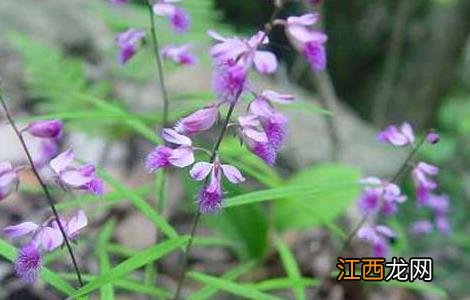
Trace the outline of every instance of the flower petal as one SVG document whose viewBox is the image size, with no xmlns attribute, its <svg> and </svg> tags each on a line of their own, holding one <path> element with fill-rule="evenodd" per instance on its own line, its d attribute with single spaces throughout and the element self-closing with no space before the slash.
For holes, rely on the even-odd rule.
<svg viewBox="0 0 470 300">
<path fill-rule="evenodd" d="M 92 181 L 94 177 L 92 176 L 84 176 L 80 171 L 76 170 L 66 170 L 60 174 L 60 179 L 65 183 L 73 187 L 79 187 L 83 186 Z"/>
<path fill-rule="evenodd" d="M 276 56 L 272 53 L 268 51 L 256 51 L 254 57 L 254 64 L 257 71 L 262 74 L 271 74 L 275 72 L 277 70 L 278 64 Z"/>
<path fill-rule="evenodd" d="M 264 90 L 261 94 L 261 96 L 270 101 L 279 103 L 284 104 L 290 104 L 294 100 L 294 96 L 289 94 L 284 94 L 278 93 L 274 91 L 270 90 Z"/>
<path fill-rule="evenodd" d="M 197 162 L 190 171 L 190 173 L 191 177 L 195 180 L 200 181 L 204 180 L 209 174 L 213 168 L 213 164 L 206 162 Z"/>
<path fill-rule="evenodd" d="M 74 158 L 74 153 L 72 149 L 70 148 L 53 159 L 51 160 L 50 165 L 53 170 L 58 174 L 62 172 L 64 170 L 73 162 Z"/>
<path fill-rule="evenodd" d="M 10 238 L 15 238 L 23 236 L 33 232 L 39 227 L 38 225 L 32 222 L 24 222 L 17 225 L 5 227 L 3 231 L 6 236 Z"/>
<path fill-rule="evenodd" d="M 244 182 L 245 180 L 244 176 L 241 173 L 237 168 L 231 165 L 223 164 L 222 163 L 221 167 L 226 178 L 231 182 L 236 184 L 239 183 Z"/>
<path fill-rule="evenodd" d="M 190 138 L 181 134 L 179 134 L 176 130 L 168 128 L 162 131 L 162 135 L 163 139 L 169 142 L 178 145 L 192 146 L 192 142 Z"/>
<path fill-rule="evenodd" d="M 59 228 L 47 227 L 43 227 L 39 232 L 35 239 L 41 245 L 43 249 L 47 251 L 51 251 L 61 246 L 63 242 L 63 237 L 61 232 Z"/>
<path fill-rule="evenodd" d="M 176 149 L 174 149 L 172 154 L 169 158 L 169 160 L 171 164 L 177 167 L 182 168 L 186 167 L 192 164 L 195 160 L 193 150 L 191 147 L 183 146 Z"/>
<path fill-rule="evenodd" d="M 76 214 L 72 216 L 72 217 L 67 224 L 66 228 L 67 234 L 70 238 L 73 238 L 78 235 L 79 231 L 85 227 L 88 223 L 87 217 L 84 211 L 83 210 L 79 210 Z"/>
</svg>

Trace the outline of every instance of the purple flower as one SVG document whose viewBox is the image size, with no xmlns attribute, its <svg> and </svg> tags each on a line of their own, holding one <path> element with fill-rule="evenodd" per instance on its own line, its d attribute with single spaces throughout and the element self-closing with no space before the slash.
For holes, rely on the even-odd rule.
<svg viewBox="0 0 470 300">
<path fill-rule="evenodd" d="M 262 45 L 269 43 L 269 40 L 264 31 L 259 31 L 252 37 L 248 39 L 243 39 L 238 37 L 226 38 L 214 31 L 209 31 L 208 34 L 218 42 L 211 49 L 211 55 L 216 63 L 217 64 L 222 64 L 229 61 L 244 65 L 247 70 L 253 65 L 258 72 L 262 74 L 272 74 L 277 70 L 278 64 L 276 56 L 271 52 L 257 49 Z"/>
<path fill-rule="evenodd" d="M 6 198 L 13 192 L 17 190 L 19 183 L 19 179 L 16 171 L 13 167 L 11 163 L 7 161 L 0 163 L 0 201 L 5 199 Z"/>
<path fill-rule="evenodd" d="M 426 206 L 433 210 L 434 214 L 439 215 L 444 215 L 448 213 L 449 207 L 449 197 L 445 195 L 438 195 L 430 194 L 426 202 Z"/>
<path fill-rule="evenodd" d="M 74 163 L 75 157 L 72 149 L 69 149 L 51 160 L 50 165 L 52 169 L 58 177 L 60 183 L 73 189 L 84 190 L 97 195 L 101 195 L 104 193 L 102 180 L 95 174 L 95 167 L 89 164 L 85 165 L 78 165 Z"/>
<path fill-rule="evenodd" d="M 441 234 L 446 235 L 450 234 L 451 230 L 451 229 L 450 225 L 446 216 L 438 216 L 435 221 L 437 230 L 441 233 Z"/>
<path fill-rule="evenodd" d="M 411 175 L 413 179 L 416 189 L 416 195 L 419 205 L 422 205 L 426 203 L 429 197 L 430 192 L 436 188 L 438 184 L 430 176 L 436 176 L 439 172 L 438 167 L 428 164 L 424 162 L 419 162 L 416 167 L 412 170 Z"/>
<path fill-rule="evenodd" d="M 402 195 L 400 189 L 397 185 L 380 179 L 375 177 L 371 177 L 360 180 L 360 182 L 366 185 L 359 199 L 358 204 L 363 213 L 366 214 L 374 213 L 379 211 L 384 214 L 390 215 L 396 213 L 398 204 L 406 201 L 406 196 Z"/>
<path fill-rule="evenodd" d="M 27 283 L 33 283 L 36 281 L 42 267 L 42 262 L 41 255 L 34 243 L 30 243 L 19 250 L 14 266 L 16 275 L 20 278 Z"/>
<path fill-rule="evenodd" d="M 177 64 L 184 65 L 192 65 L 196 63 L 196 57 L 189 51 L 190 47 L 190 45 L 189 44 L 185 44 L 180 46 L 175 46 L 171 45 L 164 47 L 161 52 L 163 57 L 163 58 L 171 60 Z"/>
<path fill-rule="evenodd" d="M 175 130 L 181 133 L 188 134 L 188 135 L 198 133 L 210 129 L 216 122 L 218 118 L 218 105 L 210 105 L 205 108 L 199 110 L 181 119 L 176 123 Z"/>
<path fill-rule="evenodd" d="M 56 156 L 59 152 L 59 145 L 57 140 L 55 139 L 41 139 L 39 145 L 39 149 L 38 147 L 37 152 L 33 153 L 33 157 L 34 163 L 37 168 L 41 168 L 48 164 L 52 158 Z"/>
<path fill-rule="evenodd" d="M 258 117 L 255 115 L 250 114 L 248 115 L 239 117 L 238 122 L 240 129 L 242 138 L 248 147 L 249 150 L 264 161 L 267 164 L 271 166 L 275 163 L 277 155 L 277 151 L 269 141 L 268 137 L 266 133 L 262 127 Z"/>
<path fill-rule="evenodd" d="M 25 130 L 32 135 L 39 138 L 59 138 L 62 134 L 63 129 L 63 125 L 62 121 L 58 120 L 48 120 L 44 121 L 36 121 L 29 124 Z"/>
<path fill-rule="evenodd" d="M 277 20 L 274 22 L 285 26 L 286 35 L 296 50 L 304 56 L 309 63 L 313 71 L 320 71 L 325 69 L 327 60 L 326 53 L 325 44 L 327 40 L 327 36 L 325 33 L 307 28 L 318 22 L 318 14 L 307 14 L 300 16 L 293 16 L 286 19 L 288 20 Z"/>
<path fill-rule="evenodd" d="M 190 17 L 186 11 L 179 7 L 177 7 L 172 3 L 179 2 L 179 0 L 161 0 L 157 2 L 157 3 L 153 5 L 153 10 L 156 15 L 166 17 L 169 21 L 171 26 L 176 33 L 181 33 L 185 32 L 189 29 L 191 21 Z"/>
<path fill-rule="evenodd" d="M 410 227 L 410 233 L 414 235 L 424 235 L 432 232 L 433 228 L 433 227 L 432 223 L 428 220 L 420 220 L 412 223 Z"/>
<path fill-rule="evenodd" d="M 146 157 L 145 168 L 148 173 L 153 173 L 162 168 L 166 168 L 172 166 L 183 168 L 189 166 L 195 162 L 191 138 L 178 133 L 175 129 L 163 129 L 162 136 L 165 141 L 178 146 L 177 148 L 172 148 L 165 146 L 158 146 Z"/>
<path fill-rule="evenodd" d="M 128 61 L 134 56 L 137 51 L 138 44 L 145 36 L 145 31 L 136 29 L 128 29 L 127 31 L 120 33 L 116 37 L 116 41 L 119 51 L 118 60 L 121 65 L 126 63 Z"/>
<path fill-rule="evenodd" d="M 359 229 L 357 233 L 358 238 L 367 242 L 372 245 L 372 255 L 375 257 L 387 257 L 389 252 L 390 242 L 394 240 L 396 235 L 390 228 L 382 225 L 375 226 L 364 226 Z"/>
<path fill-rule="evenodd" d="M 409 123 L 406 122 L 401 125 L 400 129 L 395 125 L 389 125 L 382 131 L 378 134 L 377 139 L 382 142 L 386 142 L 391 144 L 395 146 L 406 146 L 411 144 L 414 142 L 415 138 L 413 130 Z"/>
<path fill-rule="evenodd" d="M 285 139 L 287 130 L 288 118 L 273 107 L 273 102 L 285 104 L 291 103 L 294 99 L 293 96 L 285 94 L 280 94 L 274 91 L 266 90 L 251 103 L 249 109 L 250 114 L 252 114 L 258 117 L 265 133 L 271 146 L 277 151 L 280 149 Z"/>
<path fill-rule="evenodd" d="M 222 172 L 230 182 L 236 184 L 245 181 L 245 179 L 238 169 L 233 166 L 225 164 L 221 164 L 217 156 L 214 163 L 203 162 L 199 162 L 194 165 L 190 172 L 191 177 L 195 180 L 200 181 L 204 180 L 210 175 L 209 183 L 205 185 L 199 193 L 198 202 L 199 209 L 201 213 L 214 213 L 220 211 L 223 207 L 223 193 L 221 184 Z"/>
<path fill-rule="evenodd" d="M 31 241 L 38 249 L 40 248 L 45 251 L 53 251 L 62 245 L 64 241 L 63 236 L 55 219 L 51 221 L 48 221 L 41 225 L 38 225 L 32 222 L 24 222 L 16 225 L 5 227 L 3 231 L 6 236 L 10 238 L 17 238 L 29 235 L 33 236 Z M 80 210 L 71 217 L 69 221 L 60 220 L 69 239 L 74 239 L 78 237 L 80 230 L 87 226 L 87 218 L 85 213 L 81 210 Z"/>
<path fill-rule="evenodd" d="M 216 93 L 219 100 L 223 102 L 227 102 L 232 103 L 236 102 L 241 94 L 245 90 L 247 83 L 247 69 L 244 65 L 237 63 L 233 61 L 226 61 L 226 62 L 218 64 L 214 66 L 213 84 L 213 88 Z"/>
<path fill-rule="evenodd" d="M 431 132 L 427 134 L 426 139 L 428 143 L 432 144 L 436 144 L 438 143 L 440 139 L 439 134 L 438 134 L 435 132 Z"/>
</svg>

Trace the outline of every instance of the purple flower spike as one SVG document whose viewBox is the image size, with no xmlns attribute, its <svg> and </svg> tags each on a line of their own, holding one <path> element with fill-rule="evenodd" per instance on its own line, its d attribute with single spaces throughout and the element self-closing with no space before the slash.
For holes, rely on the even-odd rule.
<svg viewBox="0 0 470 300">
<path fill-rule="evenodd" d="M 431 233 L 433 229 L 433 227 L 432 223 L 428 220 L 420 220 L 411 224 L 410 231 L 411 234 L 416 235 L 423 235 Z"/>
<path fill-rule="evenodd" d="M 211 105 L 207 107 L 197 111 L 193 113 L 188 116 L 183 118 L 177 122 L 175 128 L 178 132 L 190 135 L 190 134 L 194 134 L 210 129 L 216 122 L 218 118 L 218 107 L 215 105 Z"/>
<path fill-rule="evenodd" d="M 60 138 L 63 129 L 63 125 L 62 121 L 58 120 L 48 120 L 44 121 L 38 121 L 30 123 L 27 127 L 26 130 L 32 135 L 39 138 Z"/>
<path fill-rule="evenodd" d="M 190 28 L 191 22 L 190 17 L 186 11 L 179 7 L 177 7 L 172 3 L 179 2 L 174 0 L 162 0 L 153 5 L 153 10 L 155 15 L 162 16 L 168 18 L 171 26 L 176 33 L 182 33 L 186 32 Z"/>
<path fill-rule="evenodd" d="M 426 141 L 430 144 L 436 144 L 438 143 L 440 139 L 439 134 L 438 134 L 434 132 L 430 132 L 426 137 Z"/>
<path fill-rule="evenodd" d="M 34 244 L 31 243 L 21 248 L 15 261 L 15 267 L 14 265 L 16 275 L 20 278 L 25 282 L 30 284 L 36 281 L 42 267 L 42 261 L 40 252 Z"/>
<path fill-rule="evenodd" d="M 381 142 L 386 142 L 391 144 L 395 146 L 406 146 L 411 144 L 414 142 L 415 138 L 413 130 L 410 124 L 405 122 L 401 125 L 400 129 L 395 125 L 389 125 L 382 131 L 378 134 L 377 139 Z"/>
<path fill-rule="evenodd" d="M 182 65 L 194 65 L 196 62 L 196 58 L 190 51 L 190 47 L 189 43 L 184 45 L 178 46 L 172 46 L 174 45 L 167 46 L 162 49 L 162 54 L 163 58 L 171 60 L 177 64 Z"/>
<path fill-rule="evenodd" d="M 15 170 L 10 162 L 7 161 L 5 162 L 0 163 L 0 201 L 6 199 L 12 192 L 16 191 L 17 188 L 19 184 L 19 179 L 16 170 Z"/>
<path fill-rule="evenodd" d="M 119 49 L 118 61 L 122 65 L 128 61 L 134 56 L 137 51 L 138 46 L 140 41 L 145 37 L 145 31 L 136 29 L 128 29 L 127 31 L 120 33 L 116 36 L 116 42 Z"/>
<path fill-rule="evenodd" d="M 60 154 L 55 158 L 51 160 L 50 165 L 52 169 L 58 177 L 60 183 L 73 189 L 84 190 L 97 195 L 101 195 L 104 193 L 102 180 L 96 175 L 94 166 L 90 164 L 80 166 L 74 163 L 75 157 L 72 149 L 70 149 Z"/>
<path fill-rule="evenodd" d="M 232 183 L 236 184 L 245 181 L 245 179 L 238 169 L 233 166 L 225 164 L 221 164 L 217 156 L 214 162 L 215 163 L 199 162 L 194 165 L 190 172 L 191 177 L 195 180 L 200 181 L 204 180 L 210 175 L 210 182 L 199 192 L 198 203 L 199 209 L 201 213 L 214 213 L 220 211 L 223 207 L 223 192 L 221 184 L 222 174 Z"/>
</svg>

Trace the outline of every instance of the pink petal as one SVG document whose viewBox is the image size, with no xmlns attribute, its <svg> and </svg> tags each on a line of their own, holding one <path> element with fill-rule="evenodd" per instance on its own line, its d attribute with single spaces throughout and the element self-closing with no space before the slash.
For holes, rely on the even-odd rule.
<svg viewBox="0 0 470 300">
<path fill-rule="evenodd" d="M 63 237 L 61 231 L 57 228 L 47 227 L 43 227 L 38 234 L 35 239 L 36 240 L 42 245 L 43 249 L 47 251 L 51 251 L 61 246 L 63 242 Z"/>
<path fill-rule="evenodd" d="M 170 163 L 175 166 L 181 168 L 187 167 L 188 166 L 192 164 L 195 160 L 194 156 L 193 149 L 189 147 L 182 146 L 174 150 L 172 154 L 169 158 Z"/>
<path fill-rule="evenodd" d="M 153 5 L 153 13 L 154 11 L 155 15 L 162 16 L 170 16 L 174 14 L 175 10 L 175 6 L 170 4 L 164 3 L 157 3 Z"/>
<path fill-rule="evenodd" d="M 181 145 L 190 146 L 193 144 L 192 143 L 191 139 L 186 136 L 179 134 L 176 130 L 167 128 L 162 131 L 162 137 L 167 141 L 174 144 Z"/>
<path fill-rule="evenodd" d="M 254 115 L 267 118 L 271 117 L 274 113 L 274 110 L 272 106 L 270 106 L 268 102 L 263 99 L 258 98 L 251 102 L 249 109 L 250 113 L 254 114 Z"/>
<path fill-rule="evenodd" d="M 72 149 L 69 149 L 64 152 L 58 155 L 58 156 L 51 160 L 50 165 L 53 170 L 58 174 L 62 172 L 64 170 L 73 162 L 74 158 L 74 153 Z"/>
<path fill-rule="evenodd" d="M 407 122 L 406 122 L 401 125 L 401 128 L 400 128 L 403 134 L 408 140 L 409 143 L 413 143 L 415 139 L 415 138 L 412 126 Z"/>
<path fill-rule="evenodd" d="M 251 48 L 257 48 L 261 43 L 263 44 L 267 44 L 269 43 L 269 39 L 267 35 L 266 35 L 264 31 L 259 31 L 247 41 Z"/>
<path fill-rule="evenodd" d="M 437 175 L 439 172 L 439 168 L 436 166 L 423 162 L 419 162 L 417 166 L 417 168 L 424 172 L 425 173 L 429 175 Z"/>
<path fill-rule="evenodd" d="M 292 16 L 287 18 L 287 24 L 290 25 L 310 26 L 314 24 L 318 21 L 319 17 L 319 15 L 315 13 L 308 13 L 310 14 L 305 14 L 301 16 Z"/>
<path fill-rule="evenodd" d="M 271 74 L 275 72 L 278 66 L 278 63 L 275 55 L 272 53 L 268 51 L 256 51 L 255 53 L 254 60 L 254 64 L 257 71 L 262 74 Z"/>
<path fill-rule="evenodd" d="M 66 227 L 68 236 L 72 238 L 78 234 L 80 230 L 84 228 L 88 224 L 87 217 L 83 210 L 79 210 L 75 215 L 73 215 L 69 222 L 68 222 Z"/>
<path fill-rule="evenodd" d="M 94 177 L 92 176 L 84 176 L 80 171 L 76 170 L 69 170 L 62 172 L 60 175 L 60 179 L 65 183 L 73 187 L 80 187 L 92 181 Z"/>
<path fill-rule="evenodd" d="M 197 162 L 190 171 L 190 173 L 191 177 L 195 180 L 200 181 L 204 180 L 209 174 L 213 168 L 213 164 L 205 162 Z"/>
<path fill-rule="evenodd" d="M 208 30 L 207 33 L 210 37 L 214 38 L 215 40 L 223 42 L 227 40 L 228 39 L 224 37 L 220 34 L 214 30 Z"/>
<path fill-rule="evenodd" d="M 261 96 L 270 101 L 271 101 L 283 104 L 289 104 L 294 100 L 294 96 L 289 94 L 284 94 L 278 93 L 274 91 L 270 90 L 266 90 L 262 92 Z"/>
<path fill-rule="evenodd" d="M 381 225 L 377 225 L 375 228 L 376 231 L 381 234 L 389 238 L 391 238 L 395 237 L 395 234 L 389 227 Z"/>
<path fill-rule="evenodd" d="M 24 222 L 22 223 L 17 225 L 5 227 L 3 231 L 6 236 L 10 238 L 15 238 L 23 236 L 33 232 L 39 227 L 38 225 L 32 222 Z"/>
<path fill-rule="evenodd" d="M 260 131 L 253 129 L 247 129 L 243 131 L 243 132 L 245 136 L 257 142 L 263 143 L 267 143 L 268 142 L 268 138 L 265 132 Z"/>
<path fill-rule="evenodd" d="M 0 163 L 0 175 L 3 175 L 5 173 L 11 172 L 13 171 L 13 167 L 11 163 L 12 162 L 6 161 Z"/>
<path fill-rule="evenodd" d="M 236 184 L 245 181 L 245 179 L 239 170 L 235 167 L 231 165 L 223 164 L 221 166 L 224 174 L 229 181 Z"/>
</svg>

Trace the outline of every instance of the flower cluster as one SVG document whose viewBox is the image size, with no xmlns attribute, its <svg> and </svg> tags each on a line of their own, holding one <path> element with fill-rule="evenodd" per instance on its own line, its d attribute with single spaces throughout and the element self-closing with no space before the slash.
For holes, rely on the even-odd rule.
<svg viewBox="0 0 470 300">
<path fill-rule="evenodd" d="M 15 270 L 18 277 L 28 283 L 33 283 L 37 278 L 42 266 L 42 262 L 41 253 L 52 251 L 62 246 L 64 242 L 64 238 L 59 228 L 58 222 L 54 219 L 47 221 L 40 225 L 32 222 L 24 222 L 17 225 L 5 227 L 3 231 L 6 236 L 10 238 L 17 238 L 29 235 L 31 238 L 27 244 L 21 248 L 15 262 Z M 60 221 L 69 240 L 73 240 L 77 238 L 80 232 L 87 224 L 87 217 L 83 211 L 79 211 L 67 221 L 63 220 Z"/>
<path fill-rule="evenodd" d="M 40 225 L 30 222 L 24 222 L 20 224 L 4 228 L 4 233 L 7 237 L 16 238 L 30 235 L 31 239 L 19 252 L 15 264 L 15 270 L 18 276 L 28 283 L 35 281 L 41 268 L 41 252 L 47 252 L 52 251 L 63 245 L 64 239 L 57 220 L 51 219 Z M 52 177 L 61 187 L 82 190 L 98 195 L 104 194 L 103 182 L 95 173 L 95 167 L 90 164 L 80 164 L 75 161 L 73 150 L 70 149 L 54 157 L 44 158 L 44 163 L 41 167 L 49 165 L 54 174 Z M 59 120 L 46 120 L 29 123 L 21 132 L 22 136 L 25 132 L 33 137 L 56 143 L 63 133 L 63 123 Z M 18 170 L 24 166 L 15 167 L 9 162 L 0 162 L 0 200 L 4 199 L 17 189 L 19 182 Z M 59 220 L 69 240 L 77 238 L 79 231 L 87 225 L 87 217 L 83 211 L 79 211 L 67 221 Z M 35 162 L 34 167 L 38 167 Z"/>
<path fill-rule="evenodd" d="M 202 108 L 177 121 L 173 128 L 167 128 L 162 131 L 162 136 L 166 144 L 155 147 L 147 156 L 145 163 L 145 168 L 150 174 L 163 168 L 174 167 L 182 168 L 191 166 L 190 175 L 195 181 L 205 181 L 198 195 L 198 201 L 199 211 L 203 213 L 211 213 L 219 211 L 223 208 L 224 194 L 222 187 L 222 177 L 235 184 L 242 183 L 245 179 L 236 167 L 222 163 L 218 148 L 228 127 L 235 128 L 242 143 L 246 145 L 247 149 L 271 166 L 275 164 L 278 152 L 281 148 L 286 138 L 287 132 L 288 118 L 274 106 L 278 104 L 289 104 L 294 100 L 294 96 L 269 90 L 255 92 L 250 86 L 248 79 L 250 70 L 253 69 L 261 74 L 274 74 L 278 68 L 278 62 L 276 56 L 265 48 L 269 43 L 269 31 L 259 31 L 249 38 L 233 37 L 225 37 L 214 31 L 207 32 L 215 40 L 215 44 L 211 47 L 210 54 L 213 60 L 213 88 L 218 100 Z M 211 129 L 218 122 L 220 109 L 225 106 L 229 106 L 228 112 L 221 135 L 212 152 L 193 145 L 192 136 Z M 176 47 L 172 46 L 163 49 L 163 56 L 181 64 L 187 64 L 192 62 L 191 57 L 187 55 L 187 46 Z M 237 117 L 235 122 L 231 122 L 231 117 L 243 93 L 254 96 L 247 105 L 244 114 Z M 305 31 L 312 35 L 321 34 L 305 27 L 309 25 L 313 25 L 317 17 L 313 16 L 294 17 L 286 21 L 290 27 L 297 18 L 304 20 L 313 17 L 312 21 L 306 21 L 300 25 Z M 194 152 L 199 150 L 209 153 L 211 157 L 208 162 L 195 162 Z M 326 56 L 314 61 L 319 70 L 325 66 Z M 324 52 L 324 45 L 326 38 L 316 44 L 320 50 Z M 273 24 L 269 24 L 266 28 L 272 28 Z M 277 20 L 278 25 L 285 21 Z"/>
<path fill-rule="evenodd" d="M 425 162 L 416 162 L 410 161 L 413 165 L 410 176 L 415 186 L 415 195 L 418 207 L 428 207 L 433 213 L 436 226 L 439 231 L 444 234 L 450 232 L 450 227 L 446 217 L 448 211 L 449 201 L 447 196 L 441 195 L 436 195 L 434 192 L 438 186 L 435 177 L 439 172 L 438 167 Z M 400 187 L 394 182 L 384 180 L 374 177 L 369 177 L 360 181 L 365 186 L 358 201 L 358 205 L 362 213 L 367 216 L 379 214 L 391 215 L 397 213 L 399 204 L 405 202 L 407 197 L 401 193 Z M 373 226 L 364 226 L 357 233 L 358 238 L 372 244 L 372 251 L 375 256 L 387 256 L 390 242 L 394 239 L 395 235 L 390 228 L 380 225 Z M 415 135 L 411 125 L 405 122 L 399 126 L 395 125 L 389 125 L 377 135 L 377 139 L 381 142 L 389 144 L 397 147 L 412 147 L 415 152 L 420 145 L 415 144 Z M 413 234 L 424 234 L 433 231 L 433 224 L 430 220 L 424 219 L 415 222 L 411 225 L 410 232 Z M 434 132 L 430 132 L 425 139 L 429 144 L 436 144 L 439 140 L 439 135 Z"/>
<path fill-rule="evenodd" d="M 167 18 L 172 29 L 179 34 L 183 33 L 189 30 L 190 26 L 190 18 L 187 12 L 182 8 L 174 5 L 182 0 L 159 0 L 151 7 L 154 15 Z M 116 43 L 119 49 L 118 58 L 118 62 L 122 65 L 129 61 L 137 52 L 139 45 L 146 34 L 144 30 L 132 28 L 120 33 L 116 35 Z M 190 44 L 184 44 L 182 45 L 168 45 L 163 48 L 160 53 L 164 59 L 168 59 L 180 65 L 191 65 L 195 64 L 196 60 L 195 56 L 190 51 Z M 129 1 L 123 0 L 111 0 L 111 3 L 119 5 L 127 3 Z"/>
</svg>

